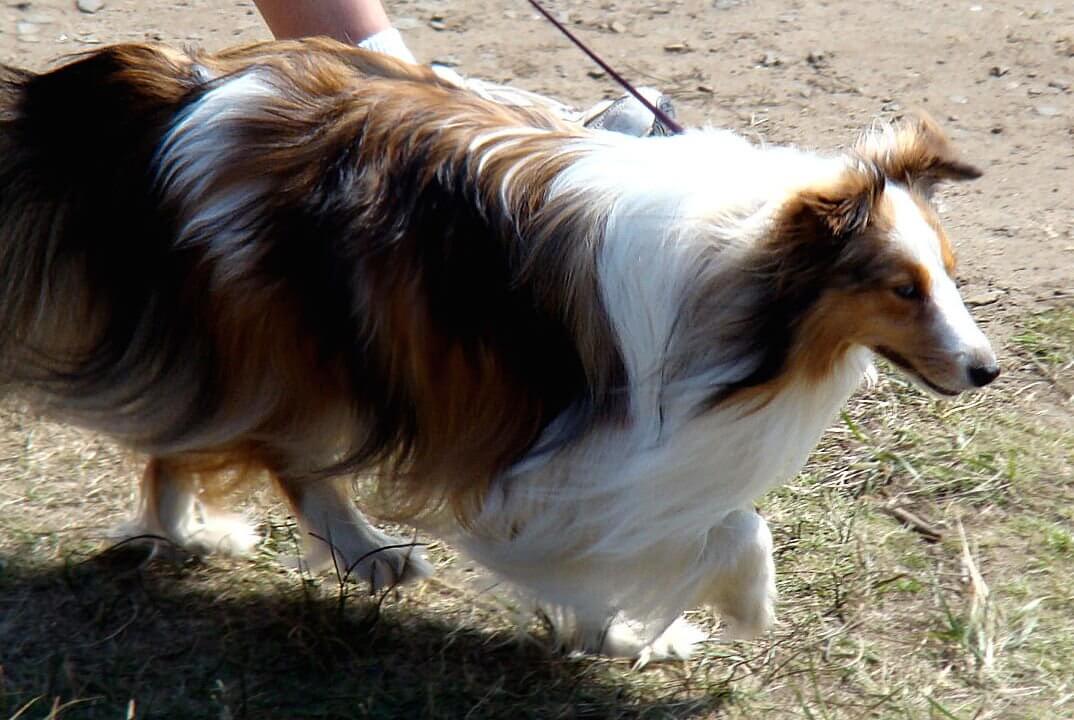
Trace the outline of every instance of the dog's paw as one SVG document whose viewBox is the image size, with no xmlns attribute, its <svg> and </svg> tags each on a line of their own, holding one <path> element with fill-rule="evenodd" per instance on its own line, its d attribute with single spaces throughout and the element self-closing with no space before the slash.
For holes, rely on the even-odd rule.
<svg viewBox="0 0 1074 720">
<path fill-rule="evenodd" d="M 709 636 L 704 631 L 680 617 L 673 622 L 656 640 L 640 649 L 637 653 L 633 668 L 638 671 L 651 662 L 689 659 L 692 655 L 696 646 L 706 640 Z"/>
<path fill-rule="evenodd" d="M 578 649 L 584 652 L 593 652 L 616 658 L 635 658 L 634 669 L 640 669 L 653 662 L 689 659 L 696 645 L 707 639 L 707 634 L 680 616 L 653 640 L 653 629 L 644 623 L 619 618 L 600 628 L 579 628 L 577 633 Z"/>
<path fill-rule="evenodd" d="M 231 513 L 204 511 L 200 522 L 189 524 L 182 537 L 178 539 L 179 544 L 187 550 L 197 555 L 219 554 L 237 557 L 250 555 L 263 538 L 244 516 Z"/>
<path fill-rule="evenodd" d="M 749 640 L 759 637 L 772 628 L 775 623 L 775 607 L 774 596 L 766 595 L 751 605 L 740 604 L 734 613 L 728 613 L 725 608 L 721 614 L 724 626 L 720 634 L 720 641 Z"/>
<path fill-rule="evenodd" d="M 375 593 L 400 585 L 420 581 L 434 574 L 434 568 L 418 547 L 389 547 L 403 543 L 387 537 L 383 542 L 375 546 L 369 545 L 347 548 L 336 546 L 334 556 L 326 544 L 320 543 L 303 557 L 280 556 L 279 560 L 287 568 L 302 572 L 334 572 L 343 579 L 369 583 L 371 592 Z"/>
<path fill-rule="evenodd" d="M 400 585 L 419 581 L 434 574 L 434 569 L 418 548 L 389 548 L 367 551 L 365 559 L 354 558 L 347 568 L 349 577 L 369 583 L 371 591 L 375 593 Z"/>
<path fill-rule="evenodd" d="M 148 521 L 141 517 L 134 518 L 115 527 L 106 534 L 112 540 L 137 546 L 148 545 L 156 556 L 178 548 L 197 556 L 215 554 L 242 556 L 250 554 L 262 539 L 253 526 L 241 515 L 229 513 L 204 511 L 198 516 L 187 517 L 173 527 L 165 527 L 160 523 Z"/>
</svg>

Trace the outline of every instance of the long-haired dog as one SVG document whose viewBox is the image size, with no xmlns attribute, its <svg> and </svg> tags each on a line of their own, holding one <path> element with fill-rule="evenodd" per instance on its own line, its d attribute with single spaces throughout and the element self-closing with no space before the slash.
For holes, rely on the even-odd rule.
<svg viewBox="0 0 1074 720">
<path fill-rule="evenodd" d="M 312 567 L 335 561 L 380 587 L 423 577 L 432 570 L 421 554 L 372 527 L 350 502 L 348 480 L 359 472 L 375 480 L 380 508 L 445 537 L 543 603 L 569 647 L 644 658 L 686 656 L 699 634 L 678 617 L 702 603 L 718 610 L 733 637 L 760 633 L 773 622 L 774 576 L 769 530 L 751 504 L 765 491 L 793 476 L 878 352 L 935 394 L 952 395 L 990 382 L 998 373 L 995 356 L 955 290 L 953 253 L 929 199 L 937 182 L 977 177 L 927 117 L 873 128 L 849 151 L 829 155 L 752 143 L 730 132 L 705 130 L 646 140 L 570 126 L 538 108 L 491 103 L 423 69 L 323 40 L 254 45 L 211 55 L 145 45 L 105 47 L 44 75 L 6 68 L 0 89 L 0 382 L 39 411 L 102 432 L 150 456 L 130 534 L 156 534 L 193 549 L 243 551 L 257 540 L 245 523 L 214 505 L 245 468 L 267 475 L 290 505 L 307 541 L 305 562 Z M 87 131 L 69 132 L 73 115 Z"/>
</svg>

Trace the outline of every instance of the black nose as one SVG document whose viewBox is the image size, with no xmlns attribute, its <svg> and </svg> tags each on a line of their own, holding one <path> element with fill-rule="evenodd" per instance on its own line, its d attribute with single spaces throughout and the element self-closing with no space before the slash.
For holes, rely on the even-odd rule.
<svg viewBox="0 0 1074 720">
<path fill-rule="evenodd" d="M 971 367 L 969 370 L 969 377 L 974 386 L 979 387 L 986 386 L 998 377 L 1000 373 L 998 365 L 994 363 Z"/>
</svg>

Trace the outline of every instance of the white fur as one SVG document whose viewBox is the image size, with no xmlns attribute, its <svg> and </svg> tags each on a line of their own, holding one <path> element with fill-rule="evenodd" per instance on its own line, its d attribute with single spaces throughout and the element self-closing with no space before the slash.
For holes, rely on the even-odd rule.
<svg viewBox="0 0 1074 720">
<path fill-rule="evenodd" d="M 746 376 L 757 358 L 735 356 L 701 376 L 668 383 L 660 372 L 675 351 L 674 327 L 704 248 L 720 245 L 725 267 L 713 271 L 735 273 L 738 254 L 759 237 L 776 209 L 799 188 L 837 177 L 844 162 L 785 148 L 759 148 L 727 132 L 702 132 L 680 137 L 642 141 L 609 136 L 559 178 L 554 193 L 595 194 L 610 207 L 600 264 L 601 289 L 629 371 L 630 423 L 598 429 L 558 454 L 524 461 L 495 485 L 471 533 L 452 532 L 454 539 L 478 560 L 552 604 L 563 635 L 579 647 L 647 659 L 685 654 L 693 642 L 660 643 L 670 626 L 678 636 L 697 636 L 675 620 L 683 610 L 703 602 L 720 608 L 732 637 L 761 633 L 773 622 L 775 593 L 770 534 L 751 505 L 762 493 L 797 474 L 828 423 L 870 367 L 871 354 L 862 348 L 852 352 L 826 381 L 815 385 L 793 384 L 754 413 L 737 404 L 721 405 L 697 417 L 694 412 L 707 392 Z"/>
<path fill-rule="evenodd" d="M 989 342 L 970 315 L 953 280 L 944 268 L 940 241 L 935 231 L 922 216 L 910 194 L 897 183 L 888 183 L 887 194 L 895 210 L 896 223 L 891 239 L 903 247 L 908 254 L 927 270 L 931 283 L 929 302 L 933 304 L 935 330 L 932 334 L 938 341 L 936 352 L 945 362 L 930 363 L 928 371 L 930 381 L 949 391 L 961 391 L 973 387 L 967 371 L 971 365 L 994 363 L 995 357 Z"/>
<path fill-rule="evenodd" d="M 236 138 L 230 126 L 234 122 L 256 116 L 265 101 L 278 95 L 278 89 L 255 69 L 224 81 L 193 103 L 178 119 L 163 140 L 157 159 L 161 187 L 178 208 L 196 209 L 180 219 L 182 223 L 178 242 L 185 244 L 204 244 L 213 255 L 228 258 L 228 262 L 215 263 L 215 281 L 224 284 L 243 273 L 251 234 L 257 233 L 257 225 L 270 184 L 253 177 L 242 183 L 224 184 L 220 182 L 221 174 L 239 155 L 253 151 Z"/>
</svg>

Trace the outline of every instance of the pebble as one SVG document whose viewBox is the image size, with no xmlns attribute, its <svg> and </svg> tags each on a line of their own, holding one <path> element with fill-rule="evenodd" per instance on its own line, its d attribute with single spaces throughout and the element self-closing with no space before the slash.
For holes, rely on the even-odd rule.
<svg viewBox="0 0 1074 720">
<path fill-rule="evenodd" d="M 963 105 L 968 103 L 968 98 L 964 96 L 957 95 L 953 95 L 949 97 L 951 102 L 958 104 Z"/>
<path fill-rule="evenodd" d="M 1004 293 L 998 290 L 994 290 L 972 295 L 966 298 L 966 304 L 972 307 L 977 307 L 990 305 L 995 303 L 1002 297 Z"/>
<path fill-rule="evenodd" d="M 79 10 L 84 13 L 92 14 L 97 12 L 103 8 L 104 4 L 103 0 L 77 0 L 76 5 Z"/>
<path fill-rule="evenodd" d="M 690 50 L 689 46 L 685 43 L 671 43 L 664 46 L 664 50 L 667 52 L 676 53 L 684 53 Z"/>
<path fill-rule="evenodd" d="M 1038 114 L 1045 117 L 1054 117 L 1060 115 L 1062 111 L 1058 107 L 1051 105 L 1038 105 L 1034 107 Z"/>
<path fill-rule="evenodd" d="M 612 21 L 609 26 L 610 31 L 616 34 L 621 34 L 625 33 L 627 29 L 625 25 L 618 21 Z"/>
<path fill-rule="evenodd" d="M 1048 82 L 1049 87 L 1055 88 L 1064 91 L 1069 91 L 1072 86 L 1072 82 L 1070 78 L 1054 78 Z"/>
<path fill-rule="evenodd" d="M 1004 76 L 1008 74 L 1010 69 L 1006 66 L 992 66 L 989 71 L 990 76 L 995 77 L 1000 77 Z"/>
<path fill-rule="evenodd" d="M 769 52 L 764 54 L 758 63 L 764 67 L 773 67 L 782 65 L 783 63 L 782 59 L 777 55 Z"/>
<path fill-rule="evenodd" d="M 34 42 L 38 41 L 40 28 L 37 24 L 26 21 L 18 21 L 16 24 L 16 33 L 19 40 L 30 42 Z"/>
<path fill-rule="evenodd" d="M 442 31 L 446 29 L 447 25 L 442 17 L 435 16 L 430 19 L 428 23 L 429 27 L 436 31 Z"/>
</svg>

